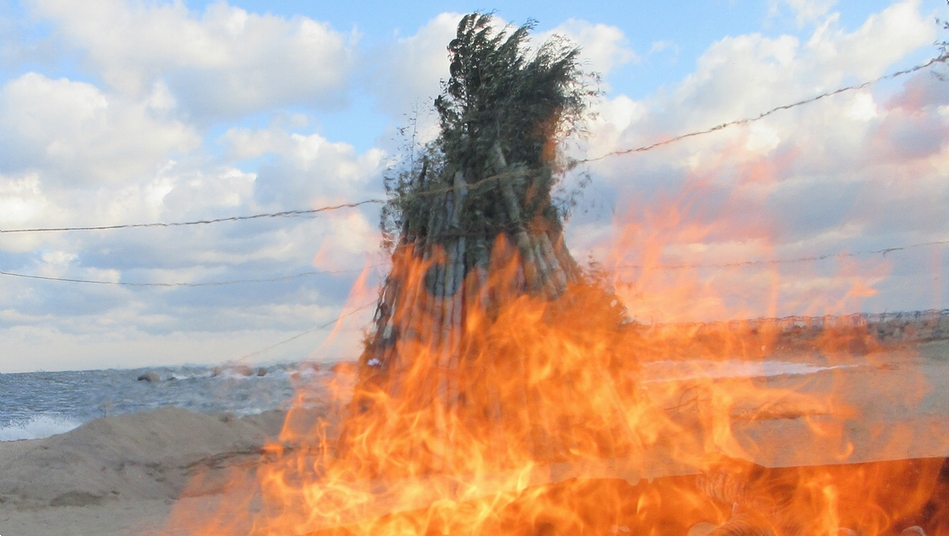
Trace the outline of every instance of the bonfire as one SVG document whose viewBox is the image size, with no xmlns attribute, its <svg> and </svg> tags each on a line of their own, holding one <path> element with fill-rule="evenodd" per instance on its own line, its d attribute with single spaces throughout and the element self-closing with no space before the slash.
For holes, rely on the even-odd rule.
<svg viewBox="0 0 949 536">
<path fill-rule="evenodd" d="M 492 458 L 499 465 L 568 457 L 579 452 L 611 456 L 640 442 L 619 418 L 622 405 L 609 370 L 615 348 L 592 348 L 614 340 L 626 322 L 620 301 L 582 272 L 563 242 L 563 209 L 555 204 L 552 190 L 565 166 L 556 150 L 565 137 L 578 129 L 593 91 L 587 87 L 577 59 L 578 49 L 559 39 L 546 42 L 530 57 L 525 50 L 530 25 L 494 32 L 490 15 L 474 14 L 464 17 L 450 46 L 451 75 L 435 105 L 440 118 L 440 134 L 403 173 L 388 182 L 391 199 L 383 214 L 383 228 L 392 250 L 392 269 L 382 289 L 371 334 L 360 362 L 360 382 L 354 399 L 353 416 L 344 449 L 393 442 L 385 439 L 411 422 L 426 421 L 426 429 L 376 461 L 393 469 L 409 461 L 413 471 L 433 469 L 470 472 L 472 459 Z M 578 419 L 590 419 L 589 415 L 572 415 L 577 398 L 606 397 L 602 426 L 595 438 L 585 437 L 591 427 L 578 427 Z M 481 448 L 493 438 L 504 440 L 506 448 Z M 581 371 L 569 356 L 583 355 Z M 378 457 L 368 452 L 356 454 L 364 460 Z M 524 322 L 547 331 L 546 337 Z"/>
<path fill-rule="evenodd" d="M 636 380 L 638 359 L 685 352 L 690 358 L 774 345 L 776 331 L 723 332 L 719 346 L 693 345 L 696 332 L 646 331 L 629 319 L 606 279 L 580 267 L 563 243 L 564 206 L 553 193 L 569 163 L 560 152 L 565 139 L 581 130 L 594 91 L 578 61 L 578 49 L 559 37 L 529 49 L 530 25 L 498 29 L 490 15 L 476 13 L 463 17 L 449 46 L 450 74 L 434 104 L 440 119 L 440 134 L 386 182 L 391 198 L 383 213 L 383 229 L 392 262 L 359 363 L 356 387 L 338 425 L 325 420 L 303 430 L 289 422 L 252 476 L 244 502 L 223 502 L 218 515 L 180 510 L 177 520 L 195 534 L 314 535 L 516 534 L 825 535 L 923 533 L 916 524 L 940 525 L 949 515 L 933 497 L 949 489 L 940 472 L 943 459 L 770 469 L 747 460 L 764 446 L 737 432 L 734 422 L 814 416 L 806 445 L 778 445 L 792 455 L 816 452 L 844 462 L 854 448 L 842 432 L 844 420 L 820 417 L 842 413 L 832 395 L 816 401 L 790 387 L 763 387 L 745 379 L 648 390 Z M 693 341 L 671 349 L 669 340 Z"/>
</svg>

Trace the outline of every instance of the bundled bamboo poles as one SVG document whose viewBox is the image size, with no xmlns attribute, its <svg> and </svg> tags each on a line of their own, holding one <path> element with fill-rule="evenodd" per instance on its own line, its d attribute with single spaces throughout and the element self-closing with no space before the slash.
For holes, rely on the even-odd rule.
<svg viewBox="0 0 949 536">
<path fill-rule="evenodd" d="M 453 412 L 457 418 L 462 404 L 480 402 L 498 427 L 523 428 L 523 422 L 502 424 L 505 405 L 515 401 L 519 410 L 525 410 L 534 451 L 552 443 L 546 432 L 553 427 L 537 409 L 543 404 L 529 387 L 527 363 L 520 359 L 501 365 L 505 376 L 516 375 L 525 378 L 518 393 L 501 393 L 493 383 L 500 374 L 498 364 L 485 357 L 479 348 L 478 325 L 497 321 L 502 309 L 522 295 L 544 300 L 558 300 L 579 277 L 577 265 L 565 247 L 559 230 L 525 207 L 524 195 L 529 189 L 523 166 L 506 164 L 501 146 L 497 146 L 497 174 L 511 179 L 501 179 L 488 186 L 504 204 L 497 214 L 506 230 L 496 234 L 493 226 L 472 230 L 461 225 L 487 196 L 470 196 L 463 171 L 454 172 L 450 189 L 432 196 L 432 207 L 424 233 L 404 232 L 392 257 L 393 266 L 381 293 L 374 320 L 374 327 L 361 360 L 362 392 L 378 390 L 402 405 L 409 399 L 411 407 L 402 406 L 401 412 L 438 408 L 437 415 Z M 375 397 L 371 395 L 358 399 L 356 411 L 369 411 Z M 431 423 L 445 436 L 449 435 L 448 423 Z M 418 184 L 425 184 L 426 177 L 419 176 Z"/>
<path fill-rule="evenodd" d="M 509 467 L 526 461 L 557 460 L 572 455 L 618 456 L 639 444 L 620 407 L 619 395 L 605 371 L 609 365 L 599 342 L 583 341 L 572 327 L 585 315 L 596 317 L 603 308 L 576 289 L 584 287 L 582 273 L 563 242 L 562 215 L 551 198 L 557 166 L 554 151 L 558 138 L 572 132 L 591 94 L 579 80 L 576 50 L 559 41 L 543 45 L 531 60 L 522 53 L 529 26 L 494 35 L 488 15 L 475 14 L 464 17 L 449 47 L 453 74 L 435 105 L 441 117 L 441 133 L 414 166 L 388 184 L 391 196 L 382 227 L 392 235 L 392 267 L 381 291 L 373 325 L 360 362 L 360 378 L 342 448 L 355 457 L 408 475 L 435 470 L 470 471 L 474 461 Z M 607 411 L 589 417 L 571 407 L 572 400 L 602 398 Z M 411 439 L 393 442 L 391 435 L 410 433 Z"/>
</svg>

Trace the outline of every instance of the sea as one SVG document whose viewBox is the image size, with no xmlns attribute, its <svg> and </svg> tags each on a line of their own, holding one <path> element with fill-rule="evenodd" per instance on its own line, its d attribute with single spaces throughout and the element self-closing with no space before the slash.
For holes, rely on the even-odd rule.
<svg viewBox="0 0 949 536">
<path fill-rule="evenodd" d="M 0 374 L 0 442 L 44 438 L 67 432 L 94 418 L 146 411 L 165 406 L 176 406 L 203 413 L 228 413 L 248 415 L 275 409 L 287 409 L 295 399 L 316 403 L 327 394 L 321 387 L 334 375 L 328 367 L 309 364 L 280 364 L 260 368 L 193 366 L 51 372 L 36 372 Z M 759 377 L 812 374 L 826 369 L 853 366 L 773 360 L 752 361 L 734 359 L 724 360 L 655 361 L 643 363 L 636 373 L 642 384 L 667 381 L 681 381 L 697 378 Z M 158 381 L 144 381 L 138 379 L 152 372 Z"/>
<path fill-rule="evenodd" d="M 67 432 L 94 418 L 146 411 L 165 406 L 177 406 L 203 413 L 229 413 L 244 415 L 288 408 L 297 393 L 317 385 L 334 374 L 326 368 L 305 364 L 282 364 L 263 367 L 226 367 L 192 366 L 47 372 L 0 373 L 0 442 L 44 438 Z M 138 380 L 151 372 L 154 381 Z"/>
</svg>

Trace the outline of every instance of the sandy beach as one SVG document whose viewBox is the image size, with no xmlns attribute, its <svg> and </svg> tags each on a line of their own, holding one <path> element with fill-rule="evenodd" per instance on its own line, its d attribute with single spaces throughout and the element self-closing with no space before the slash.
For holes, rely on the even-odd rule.
<svg viewBox="0 0 949 536">
<path fill-rule="evenodd" d="M 67 433 L 40 440 L 0 442 L 0 533 L 5 536 L 78 535 L 108 536 L 154 534 L 162 529 L 174 505 L 186 505 L 190 511 L 212 510 L 242 490 L 228 484 L 224 475 L 237 471 L 250 476 L 262 461 L 261 448 L 277 439 L 286 415 L 278 411 L 239 418 L 232 415 L 205 415 L 178 408 L 165 408 L 148 412 L 97 419 Z M 806 374 L 782 374 L 752 379 L 766 392 L 783 393 L 768 405 L 759 400 L 732 409 L 732 428 L 736 439 L 758 463 L 769 467 L 949 456 L 949 341 L 935 341 L 835 362 L 837 366 Z M 701 407 L 701 397 L 688 398 L 688 380 L 681 380 L 675 389 L 660 390 L 654 385 L 643 390 L 655 405 L 687 416 L 691 406 Z M 835 456 L 841 451 L 839 436 L 818 437 L 813 430 L 819 424 L 840 425 L 853 446 L 845 460 Z M 314 421 L 332 410 L 326 407 L 296 414 L 294 418 Z M 812 400 L 821 400 L 833 392 L 836 410 L 815 406 Z M 673 466 L 658 464 L 649 477 L 677 471 Z M 786 355 L 780 359 L 814 362 L 814 356 Z M 750 380 L 723 378 L 715 382 L 726 387 L 729 382 Z M 789 390 L 803 395 L 800 399 L 788 398 Z"/>
<path fill-rule="evenodd" d="M 244 420 L 222 416 L 203 415 L 179 408 L 164 408 L 154 411 L 94 420 L 70 432 L 46 439 L 0 443 L 0 530 L 9 534 L 139 534 L 143 529 L 159 526 L 196 468 L 203 466 L 222 466 L 256 459 L 267 437 L 279 430 L 283 415 L 272 414 Z"/>
</svg>

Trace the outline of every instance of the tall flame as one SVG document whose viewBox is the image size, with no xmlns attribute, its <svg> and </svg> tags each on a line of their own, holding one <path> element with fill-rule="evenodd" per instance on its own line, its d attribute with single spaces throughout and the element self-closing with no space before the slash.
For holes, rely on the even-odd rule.
<svg viewBox="0 0 949 536">
<path fill-rule="evenodd" d="M 949 514 L 932 496 L 947 492 L 942 458 L 897 461 L 911 453 L 899 430 L 889 430 L 872 415 L 858 415 L 848 396 L 855 388 L 845 377 L 857 355 L 872 365 L 879 344 L 860 323 L 814 328 L 802 326 L 795 337 L 780 323 L 665 324 L 649 326 L 629 322 L 620 312 L 615 296 L 587 279 L 571 282 L 561 296 L 527 294 L 516 283 L 524 277 L 518 249 L 499 237 L 488 270 L 472 272 L 462 284 L 477 302 L 469 305 L 459 334 L 439 329 L 453 312 L 453 295 L 439 301 L 418 295 L 444 255 L 417 256 L 409 247 L 394 256 L 392 272 L 402 283 L 394 302 L 420 304 L 399 309 L 397 323 L 409 336 L 400 338 L 386 373 L 372 360 L 362 362 L 359 382 L 351 396 L 342 385 L 336 395 L 338 413 L 313 422 L 298 417 L 304 409 L 291 410 L 283 431 L 250 473 L 234 474 L 231 488 L 214 512 L 178 507 L 167 530 L 207 536 L 486 534 L 742 534 L 803 535 L 890 534 L 916 524 L 921 511 L 947 535 Z M 803 351 L 825 355 L 828 371 L 821 383 L 807 376 L 711 378 L 698 364 L 739 358 L 758 363 L 764 356 Z M 678 381 L 648 381 L 639 368 L 673 361 L 684 374 Z M 862 438 L 877 450 L 858 450 L 854 418 L 875 436 Z M 929 452 L 946 450 L 947 440 L 938 436 Z M 906 390 L 918 390 L 925 381 L 909 377 Z"/>
</svg>

